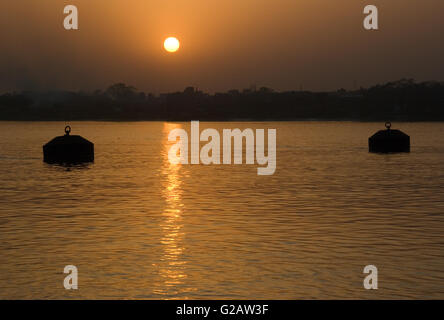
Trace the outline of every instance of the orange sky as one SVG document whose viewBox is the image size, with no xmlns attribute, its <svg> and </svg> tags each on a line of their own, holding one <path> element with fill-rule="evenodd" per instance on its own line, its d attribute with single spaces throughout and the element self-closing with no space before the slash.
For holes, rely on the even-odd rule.
<svg viewBox="0 0 444 320">
<path fill-rule="evenodd" d="M 87 90 L 102 89 L 115 82 L 124 82 L 144 91 L 161 92 L 180 90 L 191 84 L 209 92 L 248 87 L 253 84 L 272 87 L 278 90 L 300 89 L 325 90 L 353 87 L 354 80 L 364 86 L 411 76 L 419 80 L 444 80 L 444 44 L 441 37 L 444 26 L 444 1 L 432 0 L 377 0 L 373 1 L 349 0 L 223 0 L 165 0 L 159 1 L 137 0 L 28 0 L 2 0 L 0 4 L 1 37 L 0 52 L 0 91 L 30 89 L 44 90 L 51 89 Z M 362 26 L 364 6 L 368 4 L 376 4 L 380 12 L 380 30 L 376 32 L 365 31 Z M 63 27 L 63 7 L 69 3 L 79 8 L 79 31 L 65 31 Z M 171 35 L 178 37 L 181 42 L 181 50 L 175 54 L 167 54 L 162 47 L 164 39 Z"/>
</svg>

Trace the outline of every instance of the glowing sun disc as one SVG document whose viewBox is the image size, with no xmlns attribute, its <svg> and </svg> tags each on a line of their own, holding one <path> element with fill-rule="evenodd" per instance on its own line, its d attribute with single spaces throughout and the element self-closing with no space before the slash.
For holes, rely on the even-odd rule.
<svg viewBox="0 0 444 320">
<path fill-rule="evenodd" d="M 179 41 L 177 38 L 173 37 L 168 37 L 164 42 L 164 46 L 165 50 L 172 53 L 172 52 L 176 52 L 179 49 L 180 45 Z"/>
</svg>

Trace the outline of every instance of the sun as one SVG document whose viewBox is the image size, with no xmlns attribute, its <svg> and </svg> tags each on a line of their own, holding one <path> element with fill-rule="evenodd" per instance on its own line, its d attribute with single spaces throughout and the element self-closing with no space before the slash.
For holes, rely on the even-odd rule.
<svg viewBox="0 0 444 320">
<path fill-rule="evenodd" d="M 165 50 L 171 53 L 178 51 L 180 46 L 180 43 L 178 39 L 174 37 L 168 37 L 164 42 L 164 46 Z"/>
</svg>

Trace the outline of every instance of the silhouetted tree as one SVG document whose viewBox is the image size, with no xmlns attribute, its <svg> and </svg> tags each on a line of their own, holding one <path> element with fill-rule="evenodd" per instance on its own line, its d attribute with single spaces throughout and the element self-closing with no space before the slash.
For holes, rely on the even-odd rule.
<svg viewBox="0 0 444 320">
<path fill-rule="evenodd" d="M 130 99 L 134 97 L 136 93 L 136 89 L 132 86 L 128 86 L 123 83 L 118 83 L 113 85 L 112 85 L 106 90 L 106 94 L 113 99 L 118 100 Z"/>
</svg>

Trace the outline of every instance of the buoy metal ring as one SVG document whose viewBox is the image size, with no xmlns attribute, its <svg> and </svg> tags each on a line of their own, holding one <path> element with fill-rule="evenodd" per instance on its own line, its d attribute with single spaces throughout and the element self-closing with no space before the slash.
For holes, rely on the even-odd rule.
<svg viewBox="0 0 444 320">
<path fill-rule="evenodd" d="M 391 122 L 386 122 L 385 125 L 386 129 L 389 130 L 390 130 L 391 126 L 392 126 Z"/>
<path fill-rule="evenodd" d="M 65 134 L 68 135 L 69 135 L 71 131 L 71 127 L 69 125 L 65 127 Z"/>
</svg>

